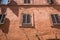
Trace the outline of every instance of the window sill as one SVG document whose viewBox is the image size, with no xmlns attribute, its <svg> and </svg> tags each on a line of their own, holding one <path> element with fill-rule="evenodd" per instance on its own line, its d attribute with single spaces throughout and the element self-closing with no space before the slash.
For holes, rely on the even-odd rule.
<svg viewBox="0 0 60 40">
<path fill-rule="evenodd" d="M 59 28 L 60 24 L 60 23 L 53 23 L 52 28 L 54 26 L 58 26 Z"/>
<path fill-rule="evenodd" d="M 23 25 L 19 27 L 22 28 L 35 28 L 35 27 L 31 25 L 33 24 L 21 24 Z"/>
<path fill-rule="evenodd" d="M 60 39 L 46 39 L 49 40 L 60 40 Z"/>
</svg>

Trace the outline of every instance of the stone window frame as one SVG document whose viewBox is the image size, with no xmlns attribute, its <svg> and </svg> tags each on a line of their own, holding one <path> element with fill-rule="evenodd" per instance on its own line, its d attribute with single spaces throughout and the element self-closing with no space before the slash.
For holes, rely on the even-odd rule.
<svg viewBox="0 0 60 40">
<path fill-rule="evenodd" d="M 51 20 L 53 24 L 53 25 L 57 26 L 60 25 L 60 18 L 58 14 L 51 14 Z M 57 18 L 54 16 L 53 17 L 52 19 L 52 15 L 58 15 L 57 16 Z M 58 22 L 58 20 L 59 20 L 59 21 Z"/>
<path fill-rule="evenodd" d="M 19 19 L 20 17 L 19 21 L 20 20 L 19 24 L 20 22 L 19 26 L 22 28 L 35 28 L 34 18 L 33 17 L 33 12 L 32 14 L 26 13 L 21 13 Z M 29 14 L 31 17 L 31 23 L 27 23 L 29 24 L 23 25 L 22 19 L 23 21 L 22 15 L 25 14 Z"/>
</svg>

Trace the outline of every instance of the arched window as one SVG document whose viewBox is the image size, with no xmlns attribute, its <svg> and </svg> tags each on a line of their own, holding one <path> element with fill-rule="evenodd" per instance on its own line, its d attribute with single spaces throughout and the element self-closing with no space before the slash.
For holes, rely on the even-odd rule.
<svg viewBox="0 0 60 40">
<path fill-rule="evenodd" d="M 29 17 L 32 17 L 28 14 L 23 14 L 23 23 L 27 24 L 30 23 L 31 23 L 31 18 Z"/>
</svg>

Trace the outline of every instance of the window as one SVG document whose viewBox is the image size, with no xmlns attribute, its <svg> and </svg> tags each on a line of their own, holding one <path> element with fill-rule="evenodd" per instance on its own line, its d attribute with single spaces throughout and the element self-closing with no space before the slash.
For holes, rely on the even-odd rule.
<svg viewBox="0 0 60 40">
<path fill-rule="evenodd" d="M 30 3 L 30 0 L 24 0 L 24 3 Z"/>
<path fill-rule="evenodd" d="M 1 4 L 6 5 L 11 2 L 9 1 L 11 0 L 1 0 Z"/>
<path fill-rule="evenodd" d="M 32 26 L 31 23 L 31 15 L 27 14 L 23 14 L 22 23 L 23 26 Z"/>
<path fill-rule="evenodd" d="M 51 14 L 52 20 L 54 25 L 55 24 L 59 24 L 60 22 L 60 20 L 57 14 Z"/>
<path fill-rule="evenodd" d="M 29 24 L 31 22 L 30 15 L 28 14 L 24 14 L 23 17 L 23 23 L 26 24 L 24 23 Z"/>
<path fill-rule="evenodd" d="M 50 4 L 54 4 L 55 0 L 48 0 L 46 1 Z"/>
<path fill-rule="evenodd" d="M 6 14 L 0 14 L 0 24 L 3 24 L 4 23 L 5 15 Z"/>
</svg>

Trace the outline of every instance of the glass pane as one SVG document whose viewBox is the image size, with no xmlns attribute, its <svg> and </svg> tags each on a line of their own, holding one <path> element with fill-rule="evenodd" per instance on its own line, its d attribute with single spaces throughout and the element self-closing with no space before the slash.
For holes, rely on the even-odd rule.
<svg viewBox="0 0 60 40">
<path fill-rule="evenodd" d="M 53 14 L 51 15 L 53 23 L 57 23 L 57 15 L 55 14 Z"/>
<path fill-rule="evenodd" d="M 1 23 L 3 23 L 5 18 L 5 15 L 2 15 Z"/>
<path fill-rule="evenodd" d="M 27 0 L 24 0 L 24 3 L 27 3 Z"/>
<path fill-rule="evenodd" d="M 24 3 L 30 3 L 30 0 L 24 0 Z"/>
<path fill-rule="evenodd" d="M 47 0 L 49 4 L 53 4 L 54 2 L 54 0 Z"/>
<path fill-rule="evenodd" d="M 26 14 L 24 14 L 23 17 L 23 23 L 26 23 Z"/>
<path fill-rule="evenodd" d="M 0 14 L 0 22 L 1 20 L 2 14 L 1 16 Z"/>
<path fill-rule="evenodd" d="M 30 0 L 28 0 L 28 3 L 30 3 Z"/>
<path fill-rule="evenodd" d="M 30 21 L 30 15 L 27 15 L 27 23 L 30 23 L 31 19 Z"/>
</svg>

